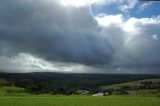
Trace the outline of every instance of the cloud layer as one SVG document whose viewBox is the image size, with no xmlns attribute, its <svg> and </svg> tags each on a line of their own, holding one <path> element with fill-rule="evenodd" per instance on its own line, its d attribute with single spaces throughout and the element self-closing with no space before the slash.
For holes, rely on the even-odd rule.
<svg viewBox="0 0 160 106">
<path fill-rule="evenodd" d="M 1 29 L 0 27 L 1 33 L 0 38 L 2 47 L 1 52 L 3 54 L 7 54 L 3 52 L 5 52 L 9 55 L 13 56 L 19 53 L 29 53 L 40 57 L 49 61 L 55 61 L 77 63 L 85 64 L 89 65 L 104 64 L 109 63 L 112 59 L 112 49 L 107 41 L 101 38 L 98 33 L 99 29 L 97 26 L 97 23 L 91 15 L 88 7 L 79 8 L 69 7 L 71 8 L 66 8 L 62 6 L 57 2 L 49 1 L 46 2 L 38 0 L 30 1 L 23 0 L 21 1 L 15 1 L 9 4 L 9 2 L 5 0 L 6 1 L 1 2 L 1 8 L 0 17 Z"/>
<path fill-rule="evenodd" d="M 19 70 L 18 72 L 23 72 L 22 69 L 31 71 L 38 70 L 47 70 L 51 71 L 66 70 L 76 70 L 79 72 L 95 72 L 107 72 L 108 69 L 113 71 L 117 68 L 120 73 L 124 71 L 119 69 L 126 69 L 144 68 L 148 67 L 154 69 L 157 74 L 160 64 L 160 44 L 159 40 L 160 28 L 160 16 L 148 18 L 143 18 L 139 19 L 134 17 L 126 18 L 121 14 L 114 15 L 100 14 L 94 17 L 91 13 L 90 7 L 89 5 L 85 5 L 78 7 L 62 5 L 62 3 L 58 1 L 49 0 L 43 1 L 45 0 L 16 0 L 12 1 L 6 0 L 1 0 L 0 3 L 0 70 L 7 70 L 7 72 Z M 127 72 L 133 72 L 137 73 L 139 72 L 131 70 Z M 105 0 L 100 3 L 105 3 Z M 145 71 L 148 72 L 153 73 L 149 71 Z M 20 66 L 16 65 L 19 64 Z"/>
</svg>

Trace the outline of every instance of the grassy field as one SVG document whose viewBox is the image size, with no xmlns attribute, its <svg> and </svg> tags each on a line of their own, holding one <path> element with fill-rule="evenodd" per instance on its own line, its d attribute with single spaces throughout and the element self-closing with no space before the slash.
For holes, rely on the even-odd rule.
<svg viewBox="0 0 160 106">
<path fill-rule="evenodd" d="M 36 96 L 18 97 L 7 97 L 3 96 L 5 97 L 0 97 L 0 106 L 160 106 L 160 98 L 156 97 L 143 97 L 125 96 L 112 96 L 100 97 L 82 96 L 61 96 L 57 97 L 53 96 Z"/>
<path fill-rule="evenodd" d="M 160 106 L 160 96 L 154 95 L 149 94 L 149 91 L 145 90 L 138 91 L 138 94 L 142 93 L 147 94 L 150 96 L 142 95 L 114 95 L 99 97 L 88 96 L 82 95 L 69 95 L 71 96 L 57 95 L 45 94 L 35 95 L 27 93 L 24 88 L 20 88 L 15 86 L 0 86 L 0 106 Z M 133 87 L 140 83 L 140 81 L 134 81 L 136 82 L 132 82 L 119 84 L 108 86 L 103 86 L 104 88 L 109 87 L 117 88 L 123 85 L 133 86 Z M 158 79 L 153 79 L 152 82 L 159 82 L 160 80 Z M 141 80 L 144 81 L 146 80 Z"/>
</svg>

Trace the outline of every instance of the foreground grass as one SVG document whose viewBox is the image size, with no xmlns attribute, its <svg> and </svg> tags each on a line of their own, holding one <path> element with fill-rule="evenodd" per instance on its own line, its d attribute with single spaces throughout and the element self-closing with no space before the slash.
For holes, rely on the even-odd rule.
<svg viewBox="0 0 160 106">
<path fill-rule="evenodd" d="M 100 97 L 82 96 L 61 96 L 57 97 L 53 96 L 36 96 L 18 97 L 7 97 L 4 96 L 0 97 L 0 106 L 160 106 L 160 98 L 156 97 L 143 97 L 125 96 L 114 96 Z"/>
</svg>

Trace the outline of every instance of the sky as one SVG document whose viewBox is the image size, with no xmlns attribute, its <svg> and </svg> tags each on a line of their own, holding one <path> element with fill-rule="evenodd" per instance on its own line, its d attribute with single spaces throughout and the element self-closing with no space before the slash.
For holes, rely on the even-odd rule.
<svg viewBox="0 0 160 106">
<path fill-rule="evenodd" d="M 124 0 L 0 0 L 0 72 L 7 72 L 14 73 L 18 72 L 22 73 L 33 72 L 49 72 L 72 73 L 104 73 L 115 74 L 119 73 L 130 74 L 160 74 L 160 1 Z"/>
</svg>

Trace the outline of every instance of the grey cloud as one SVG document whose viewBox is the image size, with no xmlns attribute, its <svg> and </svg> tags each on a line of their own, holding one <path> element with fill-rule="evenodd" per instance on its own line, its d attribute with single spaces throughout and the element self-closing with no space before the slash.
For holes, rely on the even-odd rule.
<svg viewBox="0 0 160 106">
<path fill-rule="evenodd" d="M 113 52 L 112 48 L 107 40 L 108 39 L 102 39 L 99 33 L 99 29 L 97 23 L 94 19 L 90 14 L 90 10 L 89 7 L 84 7 L 78 8 L 72 7 L 66 8 L 60 5 L 58 2 L 49 0 L 46 1 L 42 0 L 16 0 L 12 1 L 8 0 L 1 0 L 0 3 L 0 41 L 3 47 L 1 45 L 1 54 L 5 54 L 4 51 L 9 52 L 9 56 L 14 56 L 20 53 L 30 53 L 34 55 L 38 56 L 49 61 L 54 61 L 76 63 L 91 65 L 104 64 L 109 64 L 112 60 L 112 56 Z M 3 49 L 7 47 L 9 49 Z"/>
<path fill-rule="evenodd" d="M 160 41 L 158 40 L 153 39 L 152 36 L 155 35 L 159 35 L 160 33 L 160 23 L 158 22 L 156 23 L 149 23 L 145 25 L 143 24 L 139 25 L 139 27 L 140 33 L 131 40 L 131 44 L 133 45 L 132 48 L 132 52 L 134 53 L 131 53 L 137 57 L 137 59 L 136 57 L 137 63 L 138 63 L 145 66 L 158 67 L 160 66 Z"/>
<path fill-rule="evenodd" d="M 139 21 L 134 22 L 135 28 L 134 32 L 127 32 L 123 30 L 123 28 L 113 24 L 106 28 L 103 28 L 102 32 L 103 36 L 107 38 L 113 48 L 114 52 L 114 59 L 112 63 L 111 67 L 122 67 L 123 69 L 127 68 L 128 70 L 136 68 L 144 69 L 142 70 L 146 69 L 146 72 L 150 71 L 148 69 L 152 69 L 151 71 L 153 71 L 158 72 L 160 68 L 160 43 L 159 39 L 154 40 L 153 35 L 155 35 L 159 36 L 160 32 L 160 25 L 158 17 L 154 19 L 149 19 L 153 21 L 151 23 L 151 21 L 147 23 L 143 22 L 142 20 L 146 20 L 147 19 L 142 19 Z"/>
</svg>

